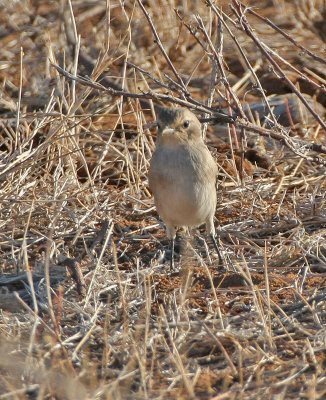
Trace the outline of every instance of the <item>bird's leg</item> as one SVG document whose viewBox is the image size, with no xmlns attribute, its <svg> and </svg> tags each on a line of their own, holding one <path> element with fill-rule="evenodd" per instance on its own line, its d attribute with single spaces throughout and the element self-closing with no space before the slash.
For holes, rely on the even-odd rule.
<svg viewBox="0 0 326 400">
<path fill-rule="evenodd" d="M 216 251 L 219 259 L 219 263 L 218 264 L 219 266 L 223 266 L 224 265 L 223 258 L 221 254 L 220 250 L 217 243 L 216 236 L 215 234 L 211 234 L 211 238 Z"/>
<path fill-rule="evenodd" d="M 174 269 L 174 250 L 175 242 L 175 238 L 172 238 L 171 241 L 171 252 L 170 267 L 170 271 L 173 271 Z"/>
<path fill-rule="evenodd" d="M 174 269 L 174 250 L 175 244 L 176 230 L 174 226 L 171 226 L 167 225 L 166 228 L 167 235 L 168 237 L 171 241 L 171 253 L 170 266 L 170 270 L 173 271 Z"/>
<path fill-rule="evenodd" d="M 206 254 L 207 259 L 208 257 L 209 263 L 210 264 L 212 264 L 212 261 L 210 255 L 209 247 L 206 240 L 199 234 L 196 234 L 197 240 L 201 243 L 202 243 L 203 246 Z"/>
<path fill-rule="evenodd" d="M 215 249 L 217 253 L 219 259 L 219 263 L 217 264 L 221 267 L 224 267 L 224 261 L 217 243 L 216 236 L 215 228 L 213 220 L 214 216 L 212 214 L 211 218 L 206 221 L 206 227 L 207 233 L 209 233 L 213 243 Z"/>
</svg>

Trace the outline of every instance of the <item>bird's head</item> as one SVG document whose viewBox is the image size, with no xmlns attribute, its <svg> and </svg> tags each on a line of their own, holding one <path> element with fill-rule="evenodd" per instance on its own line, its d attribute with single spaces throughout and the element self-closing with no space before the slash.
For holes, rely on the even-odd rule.
<svg viewBox="0 0 326 400">
<path fill-rule="evenodd" d="M 193 142 L 194 143 L 202 141 L 201 124 L 195 115 L 187 109 L 161 108 L 157 110 L 158 122 L 158 145 L 172 145 L 181 144 L 189 142 Z"/>
</svg>

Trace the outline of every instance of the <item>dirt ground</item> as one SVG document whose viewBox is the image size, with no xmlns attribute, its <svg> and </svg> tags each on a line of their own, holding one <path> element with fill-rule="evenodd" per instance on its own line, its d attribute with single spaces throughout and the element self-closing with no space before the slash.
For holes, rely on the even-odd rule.
<svg viewBox="0 0 326 400">
<path fill-rule="evenodd" d="M 0 2 L 0 127 L 0 399 L 276 399 L 324 399 L 326 395 L 326 222 L 325 195 L 326 160 L 325 117 L 326 95 L 326 8 L 323 0 L 223 1 L 192 1 L 4 0 Z M 178 232 L 174 270 L 170 269 L 170 244 L 148 188 L 148 167 L 156 142 L 156 106 L 189 107 L 203 122 L 203 135 L 219 167 L 215 224 L 224 265 L 220 266 L 213 246 L 203 227 Z M 219 112 L 238 117 L 229 125 L 217 118 Z"/>
</svg>

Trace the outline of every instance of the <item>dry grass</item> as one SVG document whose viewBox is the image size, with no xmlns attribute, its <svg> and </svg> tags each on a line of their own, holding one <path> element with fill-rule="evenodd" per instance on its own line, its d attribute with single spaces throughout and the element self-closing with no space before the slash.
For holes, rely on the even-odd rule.
<svg viewBox="0 0 326 400">
<path fill-rule="evenodd" d="M 247 13 L 244 21 L 235 2 L 222 1 L 225 26 L 217 21 L 221 10 L 202 1 L 143 1 L 151 19 L 147 19 L 138 1 L 66 1 L 2 0 L 1 5 L 0 68 L 1 87 L 0 178 L 0 257 L 0 399 L 281 399 L 321 399 L 326 397 L 326 295 L 325 128 L 323 120 L 326 102 L 325 87 L 325 32 L 322 22 L 324 1 L 248 1 L 259 14 L 270 19 L 289 34 L 288 39 L 265 21 Z M 168 271 L 168 243 L 147 186 L 147 168 L 154 146 L 154 104 L 176 102 L 196 106 L 208 116 L 221 107 L 229 113 L 228 105 L 262 103 L 265 96 L 292 92 L 300 105 L 297 121 L 287 117 L 288 127 L 265 125 L 251 111 L 251 128 L 243 134 L 241 127 L 250 124 L 244 115 L 230 131 L 225 125 L 206 126 L 208 143 L 214 147 L 221 170 L 218 207 L 216 215 L 227 272 L 217 269 L 217 257 L 195 229 L 183 250 L 175 272 Z M 241 157 L 247 140 L 257 142 L 256 148 L 268 160 L 269 170 L 257 167 Z M 7 277 L 26 270 L 25 282 L 8 283 Z M 91 78 L 85 82 L 74 81 L 68 73 Z M 312 113 L 298 100 L 307 94 Z M 264 42 L 275 54 L 257 49 Z M 320 144 L 319 153 L 311 151 L 311 143 Z M 259 39 L 257 44 L 250 35 L 250 25 Z M 271 66 L 270 56 L 280 67 Z M 59 65 L 65 72 L 60 73 L 53 65 Z M 160 39 L 154 41 L 153 27 Z M 104 85 L 94 89 L 96 80 Z M 297 44 L 312 52 L 311 56 Z"/>
</svg>

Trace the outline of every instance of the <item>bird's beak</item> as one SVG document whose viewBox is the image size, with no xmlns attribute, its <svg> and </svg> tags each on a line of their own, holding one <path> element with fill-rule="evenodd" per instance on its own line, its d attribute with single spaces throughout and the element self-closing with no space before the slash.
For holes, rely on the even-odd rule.
<svg viewBox="0 0 326 400">
<path fill-rule="evenodd" d="M 174 133 L 174 129 L 167 127 L 162 131 L 162 134 L 163 136 L 168 135 L 170 135 Z"/>
</svg>

